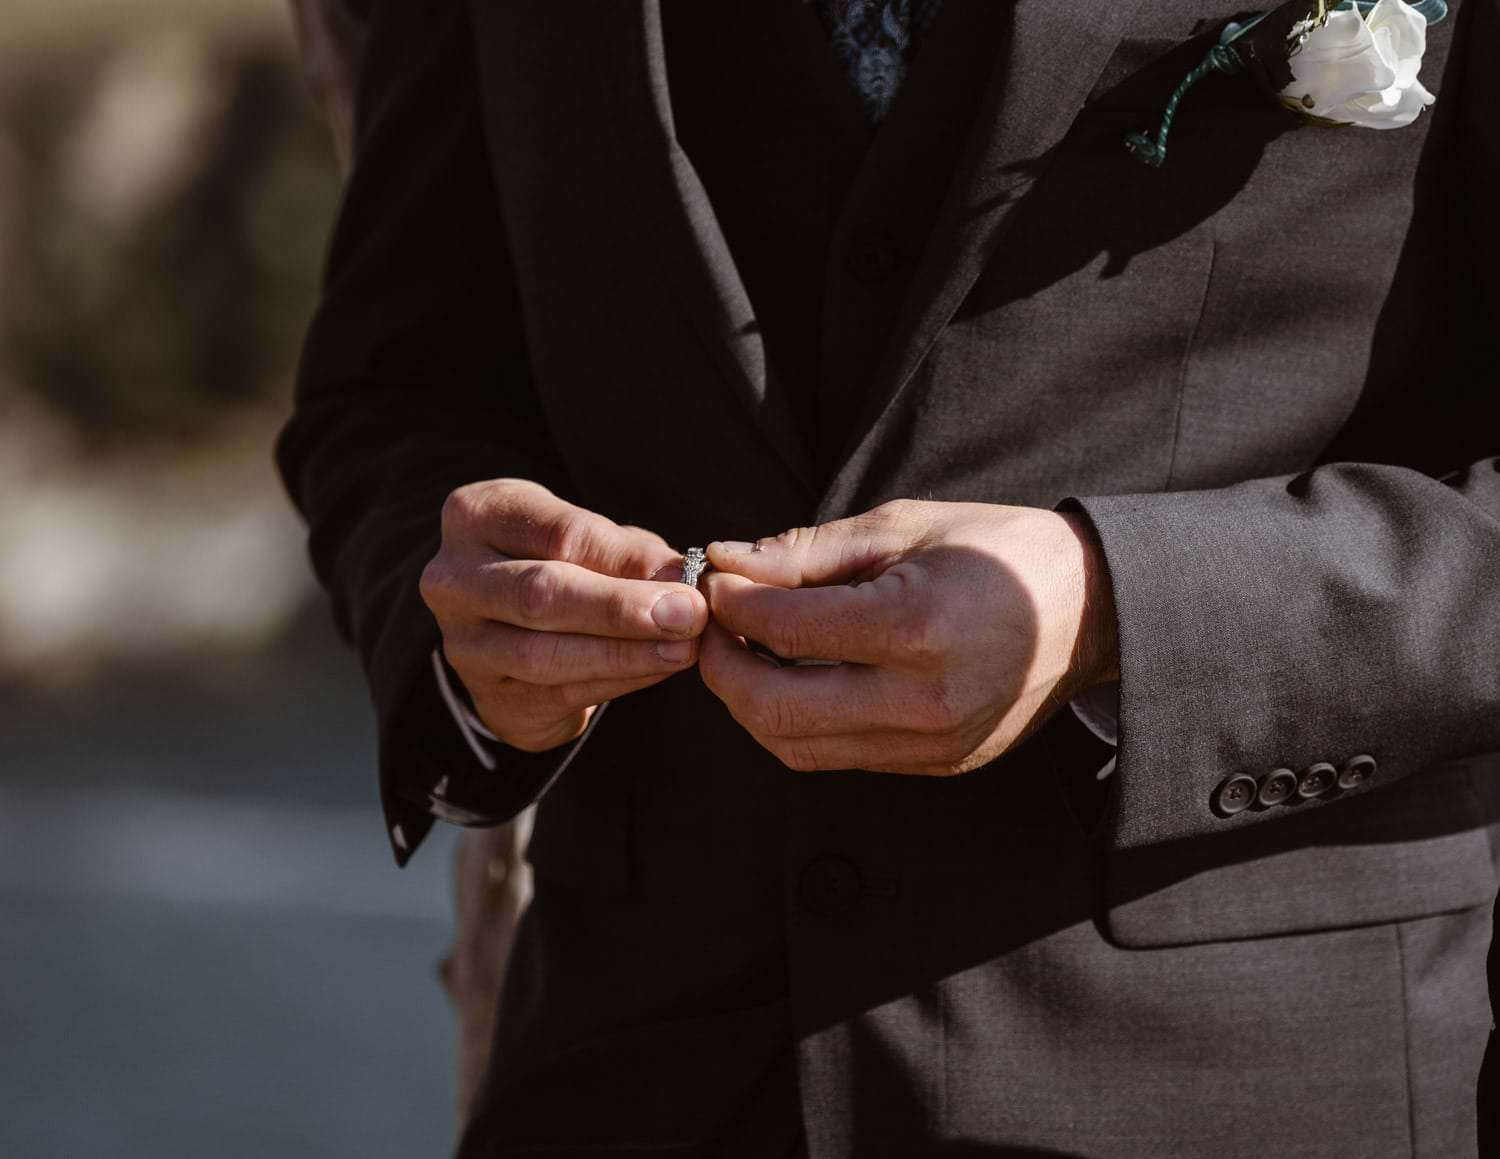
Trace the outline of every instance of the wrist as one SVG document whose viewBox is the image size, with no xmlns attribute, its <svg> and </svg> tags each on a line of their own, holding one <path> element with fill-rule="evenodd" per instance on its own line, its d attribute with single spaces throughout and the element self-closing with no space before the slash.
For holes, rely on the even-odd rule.
<svg viewBox="0 0 1500 1159">
<path fill-rule="evenodd" d="M 1081 553 L 1080 573 L 1081 601 L 1078 632 L 1075 640 L 1071 667 L 1076 677 L 1073 695 L 1099 684 L 1118 680 L 1120 676 L 1117 619 L 1112 583 L 1102 545 L 1091 523 L 1085 515 L 1064 512 L 1062 516 L 1077 539 Z"/>
</svg>

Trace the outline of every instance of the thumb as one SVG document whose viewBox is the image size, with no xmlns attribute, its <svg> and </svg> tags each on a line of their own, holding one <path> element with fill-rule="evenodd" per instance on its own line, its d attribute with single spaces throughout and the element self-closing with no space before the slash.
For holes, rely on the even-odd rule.
<svg viewBox="0 0 1500 1159">
<path fill-rule="evenodd" d="M 886 521 L 867 514 L 811 527 L 796 528 L 752 543 L 740 541 L 716 541 L 707 547 L 708 560 L 715 569 L 743 576 L 756 582 L 788 588 L 834 584 L 865 578 L 884 569 L 905 546 L 897 541 L 894 528 Z"/>
</svg>

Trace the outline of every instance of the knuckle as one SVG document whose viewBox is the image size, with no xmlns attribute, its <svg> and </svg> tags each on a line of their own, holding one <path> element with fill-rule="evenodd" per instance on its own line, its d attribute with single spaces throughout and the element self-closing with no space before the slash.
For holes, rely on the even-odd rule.
<svg viewBox="0 0 1500 1159">
<path fill-rule="evenodd" d="M 773 545 L 789 553 L 809 549 L 817 533 L 816 526 L 801 526 L 787 529 L 773 537 L 765 538 L 758 541 L 759 546 Z"/>
<path fill-rule="evenodd" d="M 793 771 L 804 772 L 821 771 L 825 766 L 825 762 L 814 745 L 806 741 L 789 741 L 778 745 L 771 751 L 787 767 Z"/>
<path fill-rule="evenodd" d="M 551 494 L 546 488 L 532 481 L 513 477 L 503 477 L 472 485 L 473 499 L 482 501 L 483 507 L 504 515 L 508 519 L 526 519 L 538 501 Z"/>
<path fill-rule="evenodd" d="M 551 614 L 556 604 L 558 593 L 558 586 L 555 573 L 543 563 L 532 563 L 518 569 L 513 580 L 514 606 L 523 623 L 530 624 L 544 622 Z"/>
<path fill-rule="evenodd" d="M 541 676 L 545 675 L 556 654 L 556 646 L 549 634 L 542 631 L 532 631 L 512 640 L 505 649 L 505 672 L 517 681 L 530 685 L 542 685 Z M 522 700 L 523 705 L 530 706 L 545 693 L 534 693 Z"/>
<path fill-rule="evenodd" d="M 940 660 L 948 654 L 952 643 L 952 630 L 950 620 L 941 610 L 925 604 L 915 604 L 904 612 L 891 633 L 890 645 L 893 658 L 916 665 L 927 665 Z"/>
<path fill-rule="evenodd" d="M 633 676 L 642 665 L 640 653 L 633 646 L 636 642 L 620 639 L 606 638 L 601 641 L 598 659 L 591 667 L 598 666 L 598 679 L 612 679 Z"/>
<path fill-rule="evenodd" d="M 543 552 L 548 559 L 576 562 L 586 555 L 588 543 L 594 530 L 594 517 L 579 508 L 569 508 L 549 520 L 543 530 Z"/>
<path fill-rule="evenodd" d="M 869 515 L 882 522 L 897 520 L 909 515 L 915 507 L 917 501 L 904 497 L 900 497 L 883 502 L 870 510 Z"/>
<path fill-rule="evenodd" d="M 761 544 L 770 544 L 785 547 L 794 547 L 805 538 L 809 530 L 807 527 L 791 527 L 772 537 L 761 538 L 757 543 Z"/>
<path fill-rule="evenodd" d="M 780 695 L 762 697 L 750 708 L 751 731 L 761 735 L 780 738 L 795 736 L 800 730 L 800 715 L 794 702 Z"/>
<path fill-rule="evenodd" d="M 435 612 L 450 603 L 455 585 L 455 577 L 452 568 L 444 554 L 440 552 L 426 564 L 419 578 L 418 588 L 420 597 L 430 610 Z"/>
<path fill-rule="evenodd" d="M 770 638 L 761 641 L 784 659 L 806 658 L 808 654 L 807 635 L 802 626 L 791 622 L 784 622 L 771 625 L 765 635 Z"/>
<path fill-rule="evenodd" d="M 594 703 L 591 686 L 580 683 L 571 683 L 554 686 L 547 690 L 547 700 L 552 709 L 559 714 L 565 715 L 589 707 Z"/>
<path fill-rule="evenodd" d="M 565 658 L 560 637 L 555 633 L 537 632 L 530 635 L 523 645 L 523 667 L 528 676 L 545 686 L 559 683 L 558 677 L 565 667 Z"/>
<path fill-rule="evenodd" d="M 443 503 L 443 508 L 438 515 L 438 521 L 443 529 L 443 537 L 446 541 L 462 529 L 468 519 L 468 498 L 465 494 L 465 487 L 450 491 Z"/>
<path fill-rule="evenodd" d="M 444 539 L 461 534 L 471 525 L 474 516 L 475 498 L 475 485 L 469 484 L 455 489 L 448 494 L 443 502 L 440 513 L 440 523 Z"/>
</svg>

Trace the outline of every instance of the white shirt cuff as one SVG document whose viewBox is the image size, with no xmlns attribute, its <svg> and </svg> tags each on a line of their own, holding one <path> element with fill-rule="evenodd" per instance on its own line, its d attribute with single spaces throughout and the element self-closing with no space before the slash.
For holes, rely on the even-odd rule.
<svg viewBox="0 0 1500 1159">
<path fill-rule="evenodd" d="M 505 745 L 480 719 L 449 677 L 440 649 L 433 649 L 432 658 L 434 676 L 440 693 L 461 735 L 479 763 L 487 771 L 494 771 L 500 766 L 497 750 L 504 751 Z M 429 811 L 440 819 L 463 825 L 484 823 L 481 816 L 460 807 L 447 800 L 449 777 L 445 775 L 428 791 Z M 541 796 L 570 765 L 608 707 L 610 701 L 603 701 L 595 708 L 584 730 L 570 745 L 536 797 Z"/>
<path fill-rule="evenodd" d="M 496 769 L 495 755 L 485 747 L 480 738 L 495 743 L 499 740 L 483 723 L 472 710 L 458 695 L 449 679 L 439 650 L 434 649 L 432 653 L 432 665 L 440 693 L 465 741 L 483 767 L 488 770 Z"/>
<path fill-rule="evenodd" d="M 1112 746 L 1118 746 L 1119 694 L 1119 681 L 1110 681 L 1089 687 L 1070 701 L 1070 707 L 1079 720 L 1100 740 Z M 1117 757 L 1113 755 L 1097 774 L 1099 780 L 1105 779 L 1115 771 Z"/>
</svg>

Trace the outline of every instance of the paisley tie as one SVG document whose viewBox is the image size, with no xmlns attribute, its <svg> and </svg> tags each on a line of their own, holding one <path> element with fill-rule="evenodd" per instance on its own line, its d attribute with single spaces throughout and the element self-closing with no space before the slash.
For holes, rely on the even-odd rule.
<svg viewBox="0 0 1500 1159">
<path fill-rule="evenodd" d="M 836 56 L 853 83 L 869 120 L 876 124 L 886 115 L 910 66 L 918 43 L 939 10 L 942 0 L 805 0 L 814 10 L 831 39 Z"/>
</svg>

